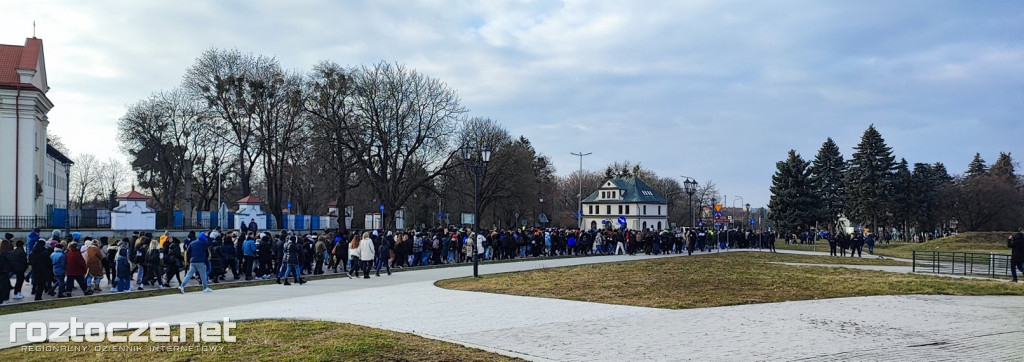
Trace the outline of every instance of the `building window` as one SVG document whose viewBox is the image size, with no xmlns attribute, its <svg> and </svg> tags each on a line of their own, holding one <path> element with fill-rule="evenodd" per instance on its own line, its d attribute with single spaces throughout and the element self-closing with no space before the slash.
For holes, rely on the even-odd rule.
<svg viewBox="0 0 1024 362">
<path fill-rule="evenodd" d="M 625 214 L 630 214 L 630 207 L 631 206 L 627 205 L 625 207 Z"/>
<path fill-rule="evenodd" d="M 610 205 L 606 205 L 606 214 L 611 214 L 611 209 Z"/>
<path fill-rule="evenodd" d="M 656 215 L 661 215 L 661 206 L 658 206 L 658 214 Z"/>
<path fill-rule="evenodd" d="M 621 215 L 623 212 L 623 205 L 618 205 L 618 213 Z"/>
<path fill-rule="evenodd" d="M 592 214 L 594 213 L 593 210 L 593 205 L 588 205 L 588 214 Z"/>
<path fill-rule="evenodd" d="M 647 215 L 647 207 L 645 204 L 643 207 L 643 215 Z"/>
</svg>

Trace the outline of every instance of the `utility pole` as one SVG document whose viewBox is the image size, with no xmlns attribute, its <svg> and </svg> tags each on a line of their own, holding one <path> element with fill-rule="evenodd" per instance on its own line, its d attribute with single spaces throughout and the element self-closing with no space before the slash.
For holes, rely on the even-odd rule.
<svg viewBox="0 0 1024 362">
<path fill-rule="evenodd" d="M 577 153 L 571 153 L 572 155 L 580 157 L 580 165 L 578 181 L 579 181 L 578 202 L 578 206 L 576 214 L 577 216 L 577 224 L 578 230 L 582 230 L 582 181 L 583 171 L 582 164 L 584 155 L 585 156 L 591 155 L 593 153 L 586 153 L 581 152 Z"/>
</svg>

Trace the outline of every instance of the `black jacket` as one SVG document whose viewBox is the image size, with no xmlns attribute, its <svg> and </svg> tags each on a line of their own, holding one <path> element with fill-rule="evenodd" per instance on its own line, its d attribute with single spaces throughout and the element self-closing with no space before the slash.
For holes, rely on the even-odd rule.
<svg viewBox="0 0 1024 362">
<path fill-rule="evenodd" d="M 29 263 L 32 267 L 33 271 L 33 282 L 45 283 L 53 279 L 53 267 L 48 248 L 35 248 L 29 256 Z"/>
<path fill-rule="evenodd" d="M 27 270 L 28 266 L 28 262 L 27 255 L 23 249 L 16 248 L 8 254 L 10 258 L 10 268 L 12 272 L 19 273 L 23 273 Z"/>
<path fill-rule="evenodd" d="M 1011 248 L 1011 260 L 1016 261 L 1024 261 L 1024 233 L 1018 232 L 1012 236 L 1012 237 L 1008 242 L 1008 247 Z"/>
</svg>

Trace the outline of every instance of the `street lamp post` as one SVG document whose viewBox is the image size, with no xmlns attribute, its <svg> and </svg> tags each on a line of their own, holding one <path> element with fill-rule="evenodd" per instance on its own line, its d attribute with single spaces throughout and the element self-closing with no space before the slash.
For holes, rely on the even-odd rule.
<svg viewBox="0 0 1024 362">
<path fill-rule="evenodd" d="M 482 149 L 478 158 L 474 158 L 473 147 L 468 145 L 461 148 L 462 156 L 465 164 L 474 177 L 474 214 L 473 223 L 477 238 L 481 235 L 482 230 L 479 226 L 479 211 L 480 177 L 485 171 L 486 167 L 489 162 L 491 153 L 489 147 L 485 146 Z M 473 274 L 474 278 L 478 278 L 479 252 L 477 249 L 478 244 L 475 237 L 471 242 L 473 243 Z"/>
<path fill-rule="evenodd" d="M 691 218 L 690 228 L 693 228 L 695 225 L 695 216 L 693 212 L 692 203 L 692 197 L 696 190 L 697 183 L 694 179 L 687 177 L 687 180 L 684 181 L 684 189 L 688 196 L 688 208 Z"/>
<path fill-rule="evenodd" d="M 577 215 L 577 222 L 578 230 L 582 230 L 582 183 L 583 171 L 582 167 L 583 157 L 593 153 L 584 153 L 580 152 L 578 153 L 571 153 L 572 155 L 580 157 L 579 181 L 578 202 L 578 210 L 573 214 Z"/>
</svg>

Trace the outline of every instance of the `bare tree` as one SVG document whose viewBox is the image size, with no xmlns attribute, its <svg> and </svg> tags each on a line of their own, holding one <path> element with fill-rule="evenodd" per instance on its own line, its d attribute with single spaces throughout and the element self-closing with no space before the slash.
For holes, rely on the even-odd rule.
<svg viewBox="0 0 1024 362">
<path fill-rule="evenodd" d="M 125 189 L 125 185 L 129 182 L 131 174 L 129 168 L 118 160 L 110 157 L 108 160 L 100 165 L 97 171 L 97 187 L 107 208 L 113 208 L 117 206 L 116 197 L 120 191 Z"/>
<path fill-rule="evenodd" d="M 199 146 L 211 141 L 210 129 L 205 126 L 206 111 L 203 105 L 180 90 L 159 93 L 129 106 L 125 114 L 118 122 L 119 131 L 118 135 L 122 150 L 128 154 L 131 166 L 135 171 L 139 186 L 149 191 L 155 202 L 161 210 L 172 211 L 182 195 L 182 187 L 187 170 L 185 166 L 189 161 L 194 165 L 201 164 L 200 157 L 206 155 Z"/>
<path fill-rule="evenodd" d="M 102 165 L 100 161 L 92 154 L 81 154 L 74 158 L 75 167 L 71 167 L 71 179 L 70 192 L 76 204 L 76 207 L 81 208 L 87 200 L 87 198 L 92 199 L 101 194 L 98 187 Z"/>
<path fill-rule="evenodd" d="M 339 211 L 337 217 L 338 225 L 345 225 L 344 210 L 348 203 L 347 196 L 349 190 L 359 186 L 359 179 L 357 175 L 357 164 L 352 152 L 354 148 L 345 146 L 350 140 L 345 127 L 352 127 L 356 125 L 356 112 L 354 100 L 354 87 L 353 70 L 346 69 L 333 62 L 323 61 L 315 65 L 310 73 L 306 84 L 305 109 L 310 114 L 311 152 L 325 164 L 328 176 L 323 178 L 327 186 L 331 186 L 331 194 Z"/>
<path fill-rule="evenodd" d="M 244 54 L 237 50 L 210 49 L 204 52 L 187 71 L 183 83 L 184 88 L 195 98 L 203 100 L 216 116 L 204 119 L 205 123 L 224 141 L 230 143 L 238 154 L 236 161 L 239 166 L 239 177 L 243 194 L 252 194 L 253 172 L 266 147 L 261 144 L 259 134 L 263 117 L 270 115 L 265 111 L 257 111 L 268 87 L 281 73 L 280 67 L 276 59 L 254 54 Z"/>
<path fill-rule="evenodd" d="M 452 139 L 462 114 L 467 111 L 461 106 L 455 91 L 439 80 L 429 77 L 400 65 L 381 62 L 371 67 L 362 67 L 354 74 L 355 86 L 354 99 L 357 116 L 351 119 L 342 118 L 345 144 L 358 162 L 367 180 L 385 211 L 382 216 L 383 225 L 390 227 L 394 225 L 393 213 L 404 205 L 415 191 L 432 181 L 452 166 Z"/>
</svg>

